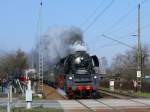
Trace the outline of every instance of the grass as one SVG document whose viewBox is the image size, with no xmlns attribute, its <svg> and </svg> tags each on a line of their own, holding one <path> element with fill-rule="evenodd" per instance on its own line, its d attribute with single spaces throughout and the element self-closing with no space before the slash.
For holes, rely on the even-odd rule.
<svg viewBox="0 0 150 112">
<path fill-rule="evenodd" d="M 5 109 L 1 107 L 0 108 L 0 112 L 6 112 L 6 109 Z"/>
<path fill-rule="evenodd" d="M 135 93 L 136 97 L 137 96 L 143 97 L 150 98 L 150 93 L 140 92 Z"/>
<path fill-rule="evenodd" d="M 150 93 L 142 92 L 133 92 L 133 90 L 126 91 L 124 90 L 115 89 L 114 92 L 119 93 L 125 94 L 128 95 L 128 94 L 133 96 L 138 97 L 150 98 Z M 104 87 L 100 88 L 104 90 L 110 91 L 110 89 L 108 88 L 102 88 Z"/>
<path fill-rule="evenodd" d="M 33 94 L 32 99 L 33 100 L 40 100 L 43 99 L 37 96 L 34 96 Z M 19 96 L 20 101 L 21 100 L 25 100 L 25 96 Z"/>
<path fill-rule="evenodd" d="M 41 108 L 40 107 L 36 108 L 29 109 L 23 108 L 13 108 L 11 112 L 63 112 L 63 110 L 59 109 L 45 108 Z"/>
</svg>

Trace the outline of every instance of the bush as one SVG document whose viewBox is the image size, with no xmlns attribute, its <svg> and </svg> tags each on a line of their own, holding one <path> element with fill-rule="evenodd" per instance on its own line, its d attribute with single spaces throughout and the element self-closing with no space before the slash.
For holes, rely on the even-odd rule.
<svg viewBox="0 0 150 112">
<path fill-rule="evenodd" d="M 110 88 L 109 87 L 109 81 L 107 80 L 101 80 L 100 83 L 100 87 Z"/>
<path fill-rule="evenodd" d="M 142 91 L 143 92 L 150 92 L 150 82 L 146 81 L 143 81 L 142 84 L 142 89 L 141 87 Z"/>
</svg>

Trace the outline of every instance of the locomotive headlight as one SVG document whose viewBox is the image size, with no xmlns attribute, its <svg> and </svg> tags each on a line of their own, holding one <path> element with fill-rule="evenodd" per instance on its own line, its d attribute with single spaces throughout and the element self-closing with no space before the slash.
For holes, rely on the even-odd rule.
<svg viewBox="0 0 150 112">
<path fill-rule="evenodd" d="M 70 76 L 69 79 L 70 80 L 72 80 L 74 78 Z"/>
<path fill-rule="evenodd" d="M 94 79 L 97 79 L 97 76 L 94 76 Z"/>
<path fill-rule="evenodd" d="M 81 58 L 79 57 L 78 56 L 75 60 L 76 65 L 77 64 L 80 64 L 81 62 Z"/>
</svg>

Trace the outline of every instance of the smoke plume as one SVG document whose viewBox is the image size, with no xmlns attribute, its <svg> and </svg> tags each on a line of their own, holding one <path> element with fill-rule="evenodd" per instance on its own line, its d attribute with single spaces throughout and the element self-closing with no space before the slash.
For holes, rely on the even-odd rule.
<svg viewBox="0 0 150 112">
<path fill-rule="evenodd" d="M 46 32 L 42 38 L 43 53 L 45 62 L 50 66 L 55 64 L 62 58 L 63 58 L 69 54 L 74 53 L 76 51 L 85 51 L 86 49 L 84 45 L 83 36 L 82 32 L 79 28 L 73 27 L 50 27 L 47 32 Z"/>
</svg>

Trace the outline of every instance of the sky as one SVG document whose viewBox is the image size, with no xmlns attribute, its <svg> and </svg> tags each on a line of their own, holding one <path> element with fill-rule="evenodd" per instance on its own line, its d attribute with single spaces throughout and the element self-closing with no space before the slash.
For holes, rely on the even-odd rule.
<svg viewBox="0 0 150 112">
<path fill-rule="evenodd" d="M 137 31 L 137 4 L 141 1 L 141 40 L 142 44 L 150 44 L 150 40 L 149 36 L 150 30 L 150 0 L 43 0 L 42 19 L 41 24 L 43 33 L 47 31 L 49 27 L 56 26 L 75 26 L 80 28 L 83 32 L 85 42 L 88 47 L 88 51 L 92 54 L 95 54 L 99 56 L 104 56 L 111 60 L 116 54 L 123 53 L 127 50 L 132 49 L 105 38 L 101 36 L 104 34 L 118 40 L 128 44 L 135 47 L 137 41 L 136 37 L 131 36 L 135 35 Z M 37 28 L 38 16 L 40 4 L 40 0 L 1 0 L 0 3 L 0 51 L 3 52 L 18 50 L 16 49 L 20 48 L 26 52 L 30 52 L 35 45 L 37 39 L 36 34 L 37 36 Z M 87 28 L 89 24 L 92 24 L 88 29 Z M 101 15 L 98 17 L 96 16 Z"/>
</svg>

